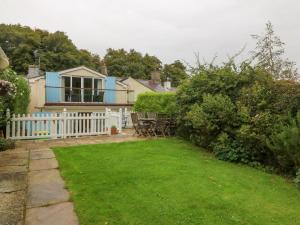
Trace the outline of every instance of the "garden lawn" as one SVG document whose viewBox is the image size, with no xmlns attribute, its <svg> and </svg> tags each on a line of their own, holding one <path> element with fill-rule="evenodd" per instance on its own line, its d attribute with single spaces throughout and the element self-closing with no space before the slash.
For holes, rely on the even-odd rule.
<svg viewBox="0 0 300 225">
<path fill-rule="evenodd" d="M 93 145 L 86 145 L 55 149 L 55 153 L 59 162 L 61 172 L 75 204 L 75 209 L 82 225 L 116 225 L 196 225 L 247 224 L 253 225 L 258 224 L 264 225 L 271 224 L 293 225 L 300 224 L 300 192 L 293 184 L 278 176 L 269 174 L 246 166 L 237 165 L 217 160 L 212 155 L 189 143 L 176 139 L 160 139 L 143 141 Z"/>
</svg>

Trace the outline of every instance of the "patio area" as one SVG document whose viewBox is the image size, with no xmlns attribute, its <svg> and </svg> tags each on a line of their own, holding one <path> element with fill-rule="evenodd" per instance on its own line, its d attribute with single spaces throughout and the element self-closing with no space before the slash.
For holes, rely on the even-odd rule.
<svg viewBox="0 0 300 225">
<path fill-rule="evenodd" d="M 59 225 L 67 224 L 69 225 L 78 224 L 78 220 L 76 215 L 73 210 L 73 203 L 69 201 L 69 192 L 65 188 L 65 184 L 59 173 L 57 161 L 51 147 L 72 146 L 78 145 L 119 142 L 143 139 L 143 138 L 133 136 L 133 130 L 124 130 L 122 134 L 111 136 L 93 136 L 52 140 L 38 140 L 18 141 L 16 149 L 0 152 L 0 224 L 52 225 L 54 224 Z"/>
</svg>

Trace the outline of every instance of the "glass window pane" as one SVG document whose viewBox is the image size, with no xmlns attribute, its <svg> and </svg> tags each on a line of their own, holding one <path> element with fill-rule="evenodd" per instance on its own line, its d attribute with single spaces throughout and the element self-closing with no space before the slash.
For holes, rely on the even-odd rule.
<svg viewBox="0 0 300 225">
<path fill-rule="evenodd" d="M 71 97 L 72 102 L 81 102 L 81 78 L 79 77 L 72 77 L 72 99 Z"/>
<path fill-rule="evenodd" d="M 63 97 L 62 101 L 66 102 L 70 102 L 71 100 L 71 91 L 70 89 L 71 81 L 70 77 L 63 77 L 63 80 L 62 99 Z"/>
<path fill-rule="evenodd" d="M 104 92 L 100 89 L 102 89 L 102 80 L 100 79 L 95 79 L 94 81 L 94 85 L 93 100 L 95 102 L 103 102 Z"/>
<path fill-rule="evenodd" d="M 84 78 L 84 102 L 91 102 L 93 101 L 92 90 L 92 78 Z"/>
</svg>

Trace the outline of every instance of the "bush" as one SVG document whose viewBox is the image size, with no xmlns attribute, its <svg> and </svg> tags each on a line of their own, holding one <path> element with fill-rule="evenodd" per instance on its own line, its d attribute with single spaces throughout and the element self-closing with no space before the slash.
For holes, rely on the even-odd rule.
<svg viewBox="0 0 300 225">
<path fill-rule="evenodd" d="M 295 177 L 294 181 L 299 189 L 300 187 L 300 168 L 296 174 L 296 179 Z"/>
<path fill-rule="evenodd" d="M 0 138 L 0 151 L 4 151 L 8 149 L 12 149 L 15 148 L 15 141 L 8 139 Z"/>
<path fill-rule="evenodd" d="M 7 70 L 0 71 L 0 80 L 4 80 L 9 82 L 12 86 L 12 91 L 8 94 L 0 96 L 0 129 L 4 127 L 6 124 L 6 109 L 10 109 L 11 113 L 22 114 L 27 112 L 27 108 L 29 104 L 30 98 L 30 89 L 27 80 L 21 76 L 17 75 L 14 71 L 10 69 L 5 69 Z"/>
<path fill-rule="evenodd" d="M 216 157 L 223 160 L 260 166 L 288 174 L 296 175 L 296 170 L 300 168 L 300 114 L 294 119 L 300 107 L 300 84 L 294 82 L 273 80 L 271 76 L 264 70 L 244 64 L 238 67 L 231 63 L 223 66 L 202 66 L 197 73 L 179 87 L 177 91 L 178 125 L 178 132 L 181 136 L 213 151 Z M 287 113 L 290 113 L 290 120 Z"/>
<path fill-rule="evenodd" d="M 149 93 L 145 93 L 138 95 L 137 101 L 136 101 L 133 109 L 137 112 L 150 112 L 165 113 L 169 113 L 171 114 L 176 113 L 176 97 L 175 93 L 157 93 L 147 92 Z"/>
<path fill-rule="evenodd" d="M 220 134 L 216 141 L 211 144 L 214 153 L 218 159 L 226 161 L 249 164 L 255 161 L 252 156 L 250 151 L 241 145 L 241 144 L 234 140 L 230 138 L 228 134 L 224 133 L 223 133 L 221 134 Z"/>
<path fill-rule="evenodd" d="M 27 112 L 27 110 L 30 100 L 30 88 L 28 84 L 28 82 L 25 78 L 21 76 L 16 74 L 13 70 L 9 69 L 7 69 L 3 71 L 0 71 L 0 80 L 4 80 L 9 82 L 13 84 L 15 88 L 15 94 L 13 99 L 10 103 L 9 107 L 11 111 L 17 114 L 19 113 L 22 114 Z"/>
<path fill-rule="evenodd" d="M 295 174 L 297 169 L 300 168 L 300 116 L 300 112 L 298 112 L 296 118 L 292 118 L 291 115 L 287 124 L 281 124 L 278 129 L 272 134 L 268 140 L 268 145 L 271 150 L 275 154 L 281 169 L 285 172 L 289 172 Z"/>
<path fill-rule="evenodd" d="M 203 96 L 203 102 L 199 104 L 194 104 L 191 109 L 187 114 L 186 119 L 190 121 L 193 129 L 194 129 L 201 133 L 201 136 L 191 134 L 191 140 L 203 147 L 209 147 L 209 143 L 213 141 L 221 132 L 231 132 L 234 127 L 236 126 L 237 120 L 236 108 L 228 96 L 219 94 L 214 95 L 208 94 Z"/>
</svg>

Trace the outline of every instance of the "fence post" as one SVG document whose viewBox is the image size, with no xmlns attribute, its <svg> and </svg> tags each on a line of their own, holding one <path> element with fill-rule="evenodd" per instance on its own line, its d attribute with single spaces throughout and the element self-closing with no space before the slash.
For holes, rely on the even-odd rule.
<svg viewBox="0 0 300 225">
<path fill-rule="evenodd" d="M 105 109 L 106 124 L 107 130 L 108 135 L 111 135 L 111 122 L 110 109 L 106 108 Z"/>
<path fill-rule="evenodd" d="M 67 133 L 67 123 L 66 116 L 67 112 L 66 108 L 63 109 L 62 118 L 63 126 L 62 133 L 63 131 L 62 137 L 64 138 L 68 137 L 65 135 L 67 135 L 66 131 Z"/>
<path fill-rule="evenodd" d="M 124 114 L 124 128 L 127 128 L 129 120 L 128 116 L 128 112 L 127 107 L 125 107 Z"/>
<path fill-rule="evenodd" d="M 123 123 L 122 125 L 123 119 L 123 112 L 121 107 L 119 110 L 119 119 L 118 117 L 119 121 L 119 133 L 122 133 L 122 129 Z"/>
<path fill-rule="evenodd" d="M 10 136 L 10 111 L 11 110 L 7 109 L 6 114 L 6 118 L 7 122 L 6 125 L 6 138 L 7 140 Z"/>
</svg>

